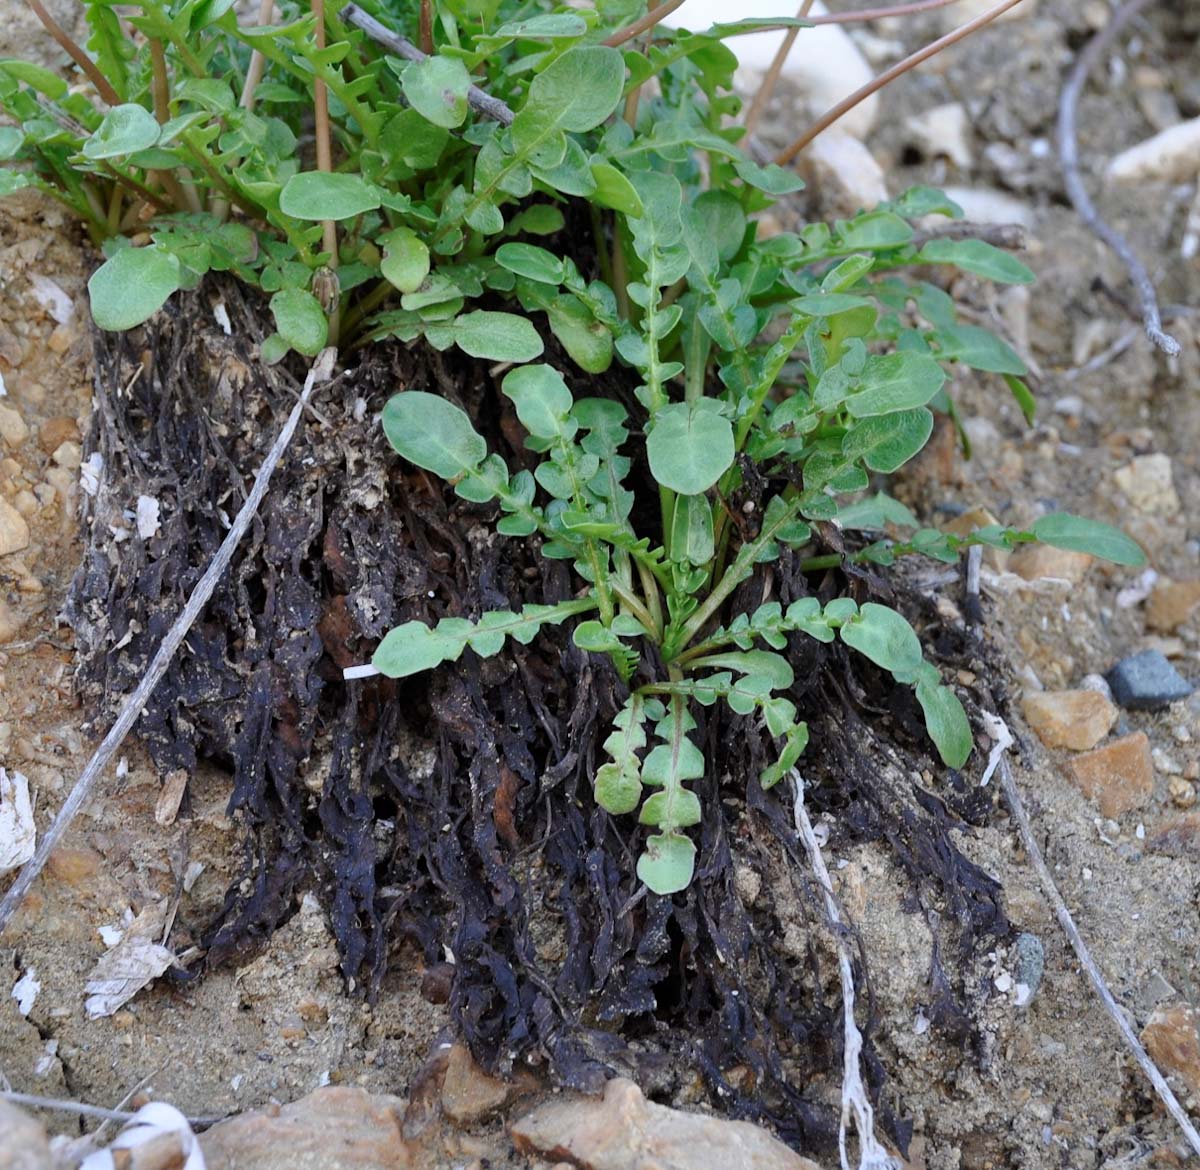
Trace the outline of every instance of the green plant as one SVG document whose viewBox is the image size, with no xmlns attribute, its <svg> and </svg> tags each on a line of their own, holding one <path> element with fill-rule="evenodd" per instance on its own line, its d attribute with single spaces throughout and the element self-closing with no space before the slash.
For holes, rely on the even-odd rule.
<svg viewBox="0 0 1200 1170">
<path fill-rule="evenodd" d="M 845 597 L 729 609 L 738 586 L 787 548 L 810 571 L 841 563 L 815 547 L 812 524 L 914 529 L 906 540 L 876 539 L 847 559 L 887 564 L 907 553 L 953 560 L 967 544 L 1009 547 L 1034 538 L 1134 565 L 1142 559 L 1136 544 L 1109 526 L 1062 515 L 1044 517 L 1028 532 L 994 526 L 960 538 L 922 527 L 887 495 L 858 496 L 924 448 L 938 409 L 957 419 L 943 367 L 958 364 L 999 374 L 1028 414 L 1033 406 L 1019 355 L 986 330 L 959 322 L 952 299 L 924 273 L 949 265 L 991 280 L 1026 282 L 1033 276 L 1015 259 L 979 240 L 915 239 L 914 219 L 962 214 L 946 197 L 922 187 L 856 218 L 765 236 L 757 215 L 801 186 L 788 170 L 754 163 L 742 149 L 727 38 L 760 26 L 755 21 L 627 39 L 645 6 L 632 0 L 601 0 L 587 11 L 505 0 L 434 3 L 438 53 L 422 60 L 382 55 L 354 28 L 327 14 L 324 47 L 314 17 L 289 11 L 281 27 L 240 28 L 227 0 L 141 0 L 131 21 L 144 40 L 125 41 L 110 7 L 92 3 L 94 67 L 118 100 L 106 113 L 45 70 L 0 60 L 0 104 L 19 124 L 0 133 L 6 188 L 39 185 L 74 208 L 109 254 L 90 282 L 94 316 L 103 328 L 131 328 L 210 270 L 228 270 L 268 294 L 277 332 L 263 344 L 263 359 L 318 352 L 338 330 L 343 349 L 386 336 L 518 365 L 500 383 L 525 431 L 535 467 L 512 471 L 453 403 L 416 389 L 395 395 L 383 413 L 384 432 L 401 456 L 450 482 L 465 501 L 498 508 L 497 532 L 539 542 L 541 555 L 573 562 L 579 594 L 563 604 L 398 626 L 378 646 L 373 668 L 404 677 L 472 652 L 494 655 L 509 636 L 527 643 L 543 625 L 573 620 L 576 645 L 609 658 L 629 690 L 595 779 L 596 800 L 614 816 L 634 812 L 652 829 L 637 871 L 654 892 L 680 891 L 692 878 L 695 848 L 687 832 L 704 814 L 688 785 L 707 767 L 690 735 L 696 703 L 756 716 L 778 747 L 760 782 L 769 786 L 795 766 L 808 734 L 786 692 L 795 679 L 785 651 L 791 636 L 840 641 L 913 689 L 942 760 L 959 768 L 972 750 L 971 732 L 959 700 L 922 655 L 917 635 L 894 609 Z M 569 388 L 617 366 L 637 408 Z M 298 153 L 315 87 L 328 94 L 313 123 L 321 166 L 303 170 Z M 547 333 L 560 344 L 570 376 L 543 362 Z M 416 29 L 416 5 L 399 5 L 391 21 Z"/>
</svg>

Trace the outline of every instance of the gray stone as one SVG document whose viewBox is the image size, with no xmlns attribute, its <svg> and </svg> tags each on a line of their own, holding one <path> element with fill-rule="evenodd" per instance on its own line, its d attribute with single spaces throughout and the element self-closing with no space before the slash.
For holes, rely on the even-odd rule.
<svg viewBox="0 0 1200 1170">
<path fill-rule="evenodd" d="M 1033 998 L 1041 984 L 1044 971 L 1044 948 L 1040 940 L 1034 935 L 1028 932 L 1022 932 L 1017 937 L 1015 945 L 1016 958 L 1014 976 L 1016 982 L 1028 988 L 1026 1003 Z"/>
<path fill-rule="evenodd" d="M 1105 675 L 1115 700 L 1122 707 L 1135 710 L 1155 710 L 1163 708 L 1173 701 L 1188 697 L 1194 689 L 1177 671 L 1159 650 L 1147 650 L 1121 660 Z"/>
</svg>

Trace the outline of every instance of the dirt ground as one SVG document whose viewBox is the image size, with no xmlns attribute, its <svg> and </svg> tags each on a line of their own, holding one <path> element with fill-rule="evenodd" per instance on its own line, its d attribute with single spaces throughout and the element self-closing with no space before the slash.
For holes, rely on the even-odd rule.
<svg viewBox="0 0 1200 1170">
<path fill-rule="evenodd" d="M 1028 218 L 1034 287 L 1002 294 L 966 279 L 957 291 L 982 322 L 998 325 L 1031 360 L 1039 421 L 1028 428 L 998 377 L 962 377 L 954 389 L 975 448 L 969 463 L 938 444 L 897 490 L 936 521 L 984 504 L 1004 523 L 1023 524 L 1048 505 L 1120 523 L 1143 544 L 1158 575 L 1180 581 L 1200 578 L 1200 314 L 1177 314 L 1167 323 L 1184 345 L 1178 360 L 1154 354 L 1118 301 L 1131 296 L 1123 272 L 1066 206 L 1053 152 L 1054 104 L 1071 57 L 1108 12 L 1100 0 L 1045 0 L 1029 13 L 992 28 L 891 89 L 870 144 L 895 194 L 914 182 L 1005 192 Z M 448 1021 L 420 995 L 421 969 L 401 955 L 373 1008 L 344 995 L 335 950 L 320 908 L 310 901 L 246 968 L 217 971 L 196 984 L 159 982 L 110 1019 L 86 1018 L 83 983 L 104 947 L 99 932 L 149 903 L 181 896 L 180 921 L 205 921 L 237 868 L 240 834 L 224 814 L 229 781 L 214 768 L 191 779 L 192 815 L 165 826 L 154 819 L 161 783 L 131 742 L 0 944 L 6 987 L 26 977 L 40 986 L 26 1017 L 13 997 L 0 993 L 0 1073 L 17 1090 L 113 1105 L 138 1086 L 192 1115 L 218 1116 L 339 1082 L 402 1095 Z M 897 1109 L 915 1122 L 911 1164 L 928 1170 L 1179 1165 L 1178 1136 L 1122 1048 L 1044 902 L 1006 813 L 999 804 L 986 827 L 960 834 L 965 853 L 1004 884 L 1008 916 L 1044 950 L 1044 974 L 1029 1003 L 1019 1007 L 1013 985 L 1031 961 L 1012 948 L 991 955 L 974 990 L 984 1025 L 980 1044 L 965 1046 L 928 1024 L 931 933 L 879 849 L 830 850 L 841 898 L 865 939 L 882 1014 L 877 1040 Z M 86 725 L 71 690 L 72 635 L 57 617 L 78 558 L 79 437 L 90 409 L 89 328 L 83 287 L 90 260 L 71 225 L 54 206 L 27 196 L 0 204 L 1 497 L 29 526 L 29 545 L 0 559 L 0 762 L 29 776 L 43 827 L 81 770 L 97 730 Z M 1137 809 L 1108 821 L 1063 773 L 1071 752 L 1050 752 L 1022 725 L 1019 780 L 1050 866 L 1115 993 L 1141 1028 L 1157 1006 L 1197 1002 L 1200 919 L 1200 850 L 1195 837 L 1173 856 L 1150 846 L 1196 804 L 1200 756 L 1200 696 L 1153 715 L 1124 711 L 1114 734 L 1145 731 L 1156 763 L 1151 796 Z M 1149 629 L 1137 571 L 1093 566 L 1072 586 L 1021 587 L 1004 575 L 985 585 L 988 628 L 1009 657 L 1014 692 L 1067 689 L 1143 647 L 1160 647 L 1188 680 L 1200 680 L 1200 614 L 1167 631 Z M 1200 16 L 1164 2 L 1138 21 L 1086 93 L 1080 109 L 1081 150 L 1094 192 L 1106 158 L 1179 118 L 1200 115 Z M 1167 303 L 1200 306 L 1200 263 L 1178 253 L 1194 183 L 1105 190 L 1099 204 L 1146 258 Z M 907 120 L 949 102 L 964 103 L 969 166 L 927 155 Z M 1137 455 L 1168 455 L 1176 497 L 1128 498 L 1116 473 Z M 873 29 L 876 39 L 915 47 L 941 28 L 937 14 Z M 1132 331 L 1129 347 L 1092 370 L 1096 357 Z"/>
</svg>

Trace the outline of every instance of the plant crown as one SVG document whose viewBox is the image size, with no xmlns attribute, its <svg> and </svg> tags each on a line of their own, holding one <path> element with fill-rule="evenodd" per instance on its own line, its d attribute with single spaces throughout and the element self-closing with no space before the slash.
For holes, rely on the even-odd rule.
<svg viewBox="0 0 1200 1170">
<path fill-rule="evenodd" d="M 500 534 L 538 541 L 541 555 L 571 561 L 582 586 L 562 604 L 399 625 L 378 646 L 372 665 L 391 678 L 413 675 L 471 651 L 483 657 L 570 619 L 576 646 L 608 658 L 628 688 L 594 780 L 596 801 L 649 827 L 637 874 L 652 891 L 667 895 L 689 885 L 697 852 L 688 831 L 704 814 L 689 784 L 705 773 L 693 711 L 717 703 L 755 719 L 777 746 L 760 782 L 768 787 L 794 768 L 808 735 L 790 698 L 789 637 L 841 642 L 913 690 L 940 758 L 959 769 L 973 748 L 967 715 L 901 614 L 878 602 L 808 597 L 730 612 L 729 601 L 760 565 L 812 545 L 814 523 L 878 534 L 845 560 L 884 565 L 911 553 L 951 562 L 969 544 L 1007 549 L 1031 539 L 1136 565 L 1141 549 L 1115 528 L 1057 512 L 1024 530 L 991 526 L 960 537 L 921 526 L 904 505 L 871 487 L 926 446 L 938 410 L 958 422 L 946 375 L 958 365 L 997 374 L 1032 419 L 1024 362 L 1001 338 L 960 319 L 935 274 L 952 267 L 993 281 L 1027 283 L 1033 276 L 1018 260 L 978 239 L 915 238 L 914 220 L 962 215 L 944 195 L 922 187 L 851 219 L 768 234 L 760 213 L 802 186 L 791 172 L 753 161 L 742 147 L 729 39 L 761 24 L 742 20 L 697 33 L 659 28 L 616 49 L 601 42 L 646 12 L 638 0 L 599 0 L 588 9 L 513 0 L 438 0 L 432 6 L 437 52 L 416 62 L 388 54 L 340 16 L 326 15 L 327 46 L 319 48 L 315 18 L 285 2 L 279 25 L 240 27 L 230 0 L 135 0 L 124 19 L 104 0 L 87 0 L 90 58 L 115 100 L 107 102 L 26 61 L 0 60 L 0 105 L 13 124 L 0 128 L 0 194 L 33 185 L 75 211 L 108 257 L 89 282 L 94 319 L 103 329 L 131 329 L 210 271 L 228 271 L 269 295 L 276 331 L 262 346 L 263 360 L 320 352 L 337 326 L 343 348 L 388 336 L 512 365 L 499 384 L 526 433 L 533 469 L 510 469 L 456 404 L 419 389 L 397 393 L 383 410 L 383 432 L 404 459 L 448 481 L 466 502 L 497 507 Z M 326 86 L 336 169 L 306 166 L 314 83 Z M 393 30 L 418 28 L 417 3 L 364 6 Z M 578 391 L 613 366 L 634 392 L 623 401 Z M 498 119 L 477 112 L 476 84 L 500 107 Z M 802 558 L 802 569 L 841 564 L 840 555 Z M 248 86 L 252 52 L 263 57 L 263 79 Z M 557 339 L 560 369 L 546 361 L 546 334 Z"/>
</svg>

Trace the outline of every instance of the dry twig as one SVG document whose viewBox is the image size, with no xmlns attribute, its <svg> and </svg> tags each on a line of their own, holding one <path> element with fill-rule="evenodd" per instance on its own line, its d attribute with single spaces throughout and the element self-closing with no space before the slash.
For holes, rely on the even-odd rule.
<svg viewBox="0 0 1200 1170">
<path fill-rule="evenodd" d="M 787 147 L 776 156 L 775 162 L 780 165 L 788 163 L 804 150 L 813 139 L 865 99 L 916 66 L 991 22 L 1023 0 L 1003 0 L 999 4 L 897 63 L 835 105 Z"/>
<path fill-rule="evenodd" d="M 788 29 L 752 102 L 745 115 L 744 124 L 748 136 L 754 134 L 761 116 L 777 84 L 787 58 L 791 51 L 799 31 L 799 26 L 793 26 Z M 805 19 L 816 0 L 802 0 L 797 13 L 797 19 Z"/>
<path fill-rule="evenodd" d="M 1017 826 L 1024 847 L 1038 877 L 1044 895 L 1051 906 L 1078 959 L 1109 1015 L 1115 1023 L 1125 1043 L 1168 1111 L 1179 1126 L 1196 1154 L 1200 1156 L 1200 1135 L 1163 1076 L 1139 1040 L 1122 1009 L 1113 996 L 1070 914 L 1034 837 L 1032 826 L 1004 753 L 1013 741 L 1010 730 L 998 717 L 988 714 L 989 729 L 997 741 L 989 763 L 989 769 L 997 764 L 1002 789 Z"/>
<path fill-rule="evenodd" d="M 1076 118 L 1079 98 L 1091 70 L 1111 46 L 1120 32 L 1151 0 L 1127 0 L 1112 16 L 1110 22 L 1080 52 L 1060 94 L 1058 114 L 1058 146 L 1065 187 L 1075 209 L 1088 228 L 1114 252 L 1127 269 L 1140 301 L 1145 332 L 1150 341 L 1170 357 L 1180 353 L 1179 341 L 1163 331 L 1155 289 L 1145 268 L 1125 238 L 1100 217 L 1083 183 L 1079 163 Z"/>
<path fill-rule="evenodd" d="M 71 823 L 91 795 L 97 781 L 142 712 L 145 705 L 183 641 L 210 598 L 266 494 L 272 476 L 294 434 L 306 406 L 316 386 L 329 380 L 337 350 L 327 349 L 316 358 L 310 370 L 301 395 L 264 460 L 248 496 L 211 563 L 194 588 L 185 607 L 161 643 L 140 684 L 125 702 L 116 721 L 86 766 L 49 829 L 41 837 L 35 855 L 26 863 L 0 903 L 0 935 Z"/>
</svg>

